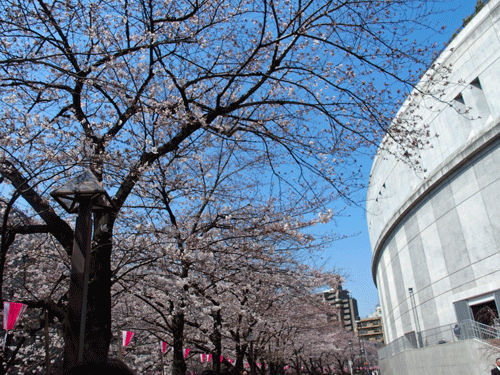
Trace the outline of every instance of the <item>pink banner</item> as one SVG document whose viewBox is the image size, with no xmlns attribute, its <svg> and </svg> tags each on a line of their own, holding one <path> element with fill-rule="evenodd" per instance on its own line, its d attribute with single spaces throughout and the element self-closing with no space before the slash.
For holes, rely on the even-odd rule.
<svg viewBox="0 0 500 375">
<path fill-rule="evenodd" d="M 200 354 L 200 359 L 201 363 L 204 363 L 206 359 L 206 354 L 204 353 L 202 354 Z"/>
<path fill-rule="evenodd" d="M 184 351 L 184 358 L 187 358 L 190 350 L 189 348 L 185 348 Z"/>
<path fill-rule="evenodd" d="M 134 335 L 134 333 L 130 331 L 122 331 L 122 347 L 125 348 L 129 345 L 131 340 Z"/>
<path fill-rule="evenodd" d="M 15 327 L 19 318 L 21 317 L 25 310 L 26 310 L 27 306 L 21 303 L 11 302 L 4 302 L 4 311 L 3 328 L 6 330 L 13 330 Z"/>
<path fill-rule="evenodd" d="M 161 343 L 162 345 L 162 353 L 165 353 L 167 348 L 167 343 L 162 341 Z"/>
<path fill-rule="evenodd" d="M 211 362 L 212 358 L 212 354 L 208 354 L 208 358 L 207 362 Z"/>
</svg>

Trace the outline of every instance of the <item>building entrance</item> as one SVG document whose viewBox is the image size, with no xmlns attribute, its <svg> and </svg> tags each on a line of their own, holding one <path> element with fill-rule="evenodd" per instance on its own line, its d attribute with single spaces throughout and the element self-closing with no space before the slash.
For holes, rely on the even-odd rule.
<svg viewBox="0 0 500 375">
<path fill-rule="evenodd" d="M 498 310 L 495 301 L 491 299 L 491 301 L 486 302 L 475 305 L 470 306 L 473 315 L 473 319 L 478 322 L 489 326 L 493 325 L 495 321 L 498 317 Z"/>
</svg>

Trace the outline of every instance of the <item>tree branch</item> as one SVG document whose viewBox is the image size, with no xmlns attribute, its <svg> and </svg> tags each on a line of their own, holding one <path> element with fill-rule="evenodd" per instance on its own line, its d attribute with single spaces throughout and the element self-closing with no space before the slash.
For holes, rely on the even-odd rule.
<svg viewBox="0 0 500 375">
<path fill-rule="evenodd" d="M 51 233 L 65 249 L 69 257 L 72 252 L 73 239 L 74 235 L 72 228 L 63 220 L 59 217 L 49 203 L 38 194 L 29 183 L 28 179 L 25 178 L 12 163 L 4 158 L 0 159 L 0 173 L 4 178 L 8 179 L 20 194 L 45 222 L 49 228 L 49 233 Z"/>
</svg>

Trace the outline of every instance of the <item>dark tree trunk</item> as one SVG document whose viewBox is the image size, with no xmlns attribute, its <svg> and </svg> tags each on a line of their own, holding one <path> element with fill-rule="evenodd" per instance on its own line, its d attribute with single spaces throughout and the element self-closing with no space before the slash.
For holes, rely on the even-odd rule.
<svg viewBox="0 0 500 375">
<path fill-rule="evenodd" d="M 247 350 L 248 346 L 247 344 L 237 344 L 236 347 L 236 361 L 235 366 L 237 370 L 241 373 L 244 369 L 244 357 Z"/>
<path fill-rule="evenodd" d="M 5 268 L 6 256 L 10 246 L 13 242 L 15 238 L 16 232 L 10 232 L 6 229 L 8 228 L 9 217 L 12 208 L 15 202 L 20 195 L 16 192 L 7 204 L 4 210 L 4 215 L 2 219 L 1 235 L 0 244 L 0 297 L 2 301 L 6 298 L 3 294 L 4 268 Z"/>
<path fill-rule="evenodd" d="M 173 346 L 173 364 L 172 375 L 185 375 L 187 367 L 185 362 L 183 350 L 184 340 L 184 331 L 185 317 L 183 312 L 177 312 L 174 316 L 172 322 Z"/>
<path fill-rule="evenodd" d="M 112 222 L 111 216 L 104 216 L 94 223 L 94 238 L 90 259 L 89 279 L 87 301 L 87 317 L 85 326 L 83 362 L 101 364 L 106 363 L 111 339 L 111 267 L 112 235 L 111 230 L 105 231 L 100 227 L 110 228 L 113 224 L 105 225 L 108 221 Z M 64 373 L 79 362 L 79 351 L 80 311 L 72 311 L 72 306 L 68 305 L 68 317 L 65 321 Z M 74 285 L 76 290 L 70 292 L 75 292 L 83 296 L 83 290 L 78 291 L 79 279 Z"/>
<path fill-rule="evenodd" d="M 220 309 L 219 309 L 213 314 L 214 322 L 214 329 L 212 341 L 215 347 L 215 357 L 214 361 L 215 367 L 214 369 L 218 375 L 221 373 L 221 361 L 220 359 L 222 354 L 221 341 L 221 327 L 222 325 Z"/>
</svg>

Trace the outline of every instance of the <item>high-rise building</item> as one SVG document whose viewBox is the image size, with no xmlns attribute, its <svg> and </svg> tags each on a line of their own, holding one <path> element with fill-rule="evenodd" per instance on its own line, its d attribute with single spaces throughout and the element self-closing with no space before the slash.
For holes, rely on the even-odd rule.
<svg viewBox="0 0 500 375">
<path fill-rule="evenodd" d="M 350 292 L 341 288 L 343 287 L 339 285 L 338 289 L 331 289 L 320 293 L 321 298 L 328 303 L 338 309 L 338 313 L 337 320 L 341 322 L 346 329 L 352 331 L 356 329 L 354 325 L 355 319 L 358 315 L 358 310 L 357 303 L 356 299 L 352 298 Z"/>
</svg>

